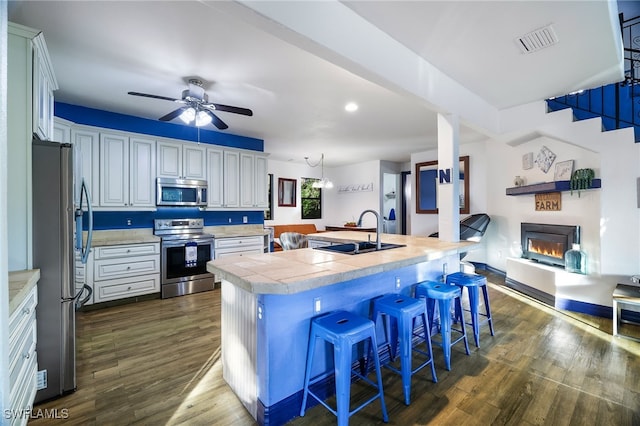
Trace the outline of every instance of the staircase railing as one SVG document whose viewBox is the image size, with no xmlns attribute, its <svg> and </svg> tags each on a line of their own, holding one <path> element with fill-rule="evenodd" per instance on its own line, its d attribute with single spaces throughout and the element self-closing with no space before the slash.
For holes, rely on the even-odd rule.
<svg viewBox="0 0 640 426">
<path fill-rule="evenodd" d="M 550 111 L 554 111 L 571 107 L 576 120 L 601 117 L 604 131 L 629 127 L 634 127 L 635 141 L 640 143 L 640 17 L 635 17 L 626 21 L 620 13 L 620 21 L 624 50 L 624 80 L 620 82 L 561 96 L 547 100 L 547 106 Z"/>
</svg>

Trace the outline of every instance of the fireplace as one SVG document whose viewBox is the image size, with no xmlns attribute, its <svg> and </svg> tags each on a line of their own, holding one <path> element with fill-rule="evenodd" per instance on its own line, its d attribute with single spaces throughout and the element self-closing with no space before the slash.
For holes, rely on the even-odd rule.
<svg viewBox="0 0 640 426">
<path fill-rule="evenodd" d="M 528 223 L 521 223 L 521 235 L 522 257 L 551 265 L 564 267 L 564 253 L 571 248 L 573 243 L 579 243 L 580 235 L 580 226 L 559 225 Z"/>
</svg>

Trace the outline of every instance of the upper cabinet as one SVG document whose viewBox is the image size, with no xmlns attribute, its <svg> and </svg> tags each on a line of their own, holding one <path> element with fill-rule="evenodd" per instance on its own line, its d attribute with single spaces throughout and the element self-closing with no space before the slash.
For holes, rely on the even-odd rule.
<svg viewBox="0 0 640 426">
<path fill-rule="evenodd" d="M 206 148 L 199 144 L 191 143 L 176 143 L 163 141 L 158 143 L 157 148 L 158 152 L 157 171 L 157 176 L 160 177 L 190 179 L 206 179 Z"/>
<path fill-rule="evenodd" d="M 155 177 L 154 172 L 155 168 L 156 146 L 155 140 L 131 137 L 121 134 L 100 133 L 100 172 L 99 207 L 134 207 L 155 208 Z"/>
<path fill-rule="evenodd" d="M 41 140 L 49 140 L 53 139 L 54 133 L 53 131 L 54 127 L 53 117 L 54 107 L 54 96 L 53 92 L 58 89 L 57 83 L 51 62 L 43 35 L 40 32 L 33 40 L 33 104 L 34 108 L 33 113 L 33 131 Z"/>
<path fill-rule="evenodd" d="M 267 160 L 265 155 L 241 152 L 240 157 L 240 192 L 241 198 L 240 203 L 240 207 L 245 208 L 268 208 L 267 169 Z"/>
<path fill-rule="evenodd" d="M 219 208 L 236 208 L 240 206 L 239 181 L 239 152 L 234 150 L 224 150 L 220 148 L 211 147 L 207 149 L 207 168 L 208 194 L 208 207 Z"/>
</svg>

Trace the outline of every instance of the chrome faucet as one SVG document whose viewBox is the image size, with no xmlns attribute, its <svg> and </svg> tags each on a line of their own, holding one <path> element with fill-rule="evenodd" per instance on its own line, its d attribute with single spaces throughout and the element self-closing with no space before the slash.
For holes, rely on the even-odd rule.
<svg viewBox="0 0 640 426">
<path fill-rule="evenodd" d="M 369 212 L 374 214 L 376 218 L 376 250 L 381 250 L 381 246 L 380 231 L 382 227 L 381 219 L 379 213 L 374 210 L 368 209 L 366 210 L 365 210 L 361 213 L 357 223 L 357 226 L 361 227 L 362 223 L 362 219 L 365 214 Z"/>
</svg>

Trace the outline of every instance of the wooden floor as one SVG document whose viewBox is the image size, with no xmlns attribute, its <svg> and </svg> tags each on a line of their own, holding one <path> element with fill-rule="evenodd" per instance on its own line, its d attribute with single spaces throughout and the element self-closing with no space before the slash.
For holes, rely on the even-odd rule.
<svg viewBox="0 0 640 426">
<path fill-rule="evenodd" d="M 471 356 L 465 355 L 461 345 L 453 348 L 452 371 L 445 371 L 440 347 L 434 348 L 438 383 L 432 383 L 428 368 L 415 375 L 412 382 L 412 403 L 407 408 L 403 401 L 400 377 L 388 370 L 383 370 L 386 401 L 391 425 L 640 425 L 640 343 L 612 337 L 612 320 L 556 311 L 505 288 L 501 277 L 489 275 L 491 299 L 496 335 L 490 336 L 485 326 L 481 331 L 481 349 L 471 346 Z M 77 391 L 63 398 L 40 405 L 34 409 L 68 409 L 64 425 L 253 425 L 253 420 L 222 379 L 220 357 L 220 289 L 211 292 L 164 300 L 153 300 L 99 310 L 79 313 L 77 332 Z M 323 407 L 317 406 L 308 410 L 305 417 L 292 420 L 291 425 L 333 425 L 336 419 Z M 376 401 L 352 417 L 352 425 L 381 424 L 380 405 Z M 60 420 L 34 419 L 30 425 L 61 424 Z M 639 326 L 626 326 L 627 331 L 638 333 Z M 356 398 L 358 385 L 353 385 Z"/>
</svg>

